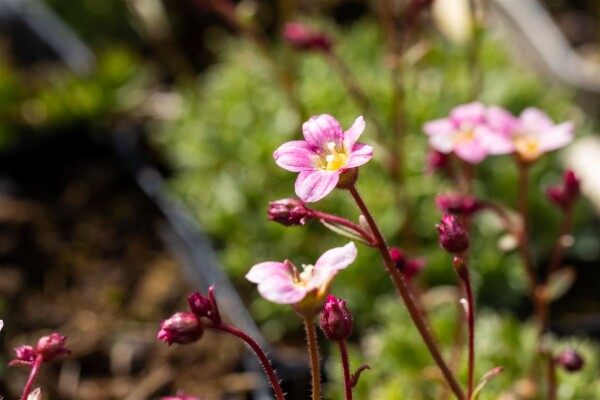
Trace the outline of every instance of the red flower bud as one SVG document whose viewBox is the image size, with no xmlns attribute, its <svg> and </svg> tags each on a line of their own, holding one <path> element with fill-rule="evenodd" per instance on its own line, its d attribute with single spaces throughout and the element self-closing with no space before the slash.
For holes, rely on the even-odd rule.
<svg viewBox="0 0 600 400">
<path fill-rule="evenodd" d="M 213 286 L 209 287 L 208 296 L 204 296 L 198 292 L 193 293 L 188 296 L 188 301 L 190 309 L 193 313 L 199 317 L 205 317 L 211 320 L 215 325 L 219 325 L 221 322 L 220 312 L 219 312 L 217 303 L 214 294 L 215 287 Z"/>
<path fill-rule="evenodd" d="M 578 371 L 583 368 L 584 364 L 584 360 L 579 353 L 571 349 L 566 349 L 556 358 L 556 362 L 570 372 L 574 372 Z"/>
<path fill-rule="evenodd" d="M 563 179 L 562 184 L 549 187 L 546 192 L 546 195 L 549 200 L 560 208 L 565 209 L 571 205 L 580 195 L 580 182 L 572 170 L 567 170 L 563 175 Z"/>
<path fill-rule="evenodd" d="M 410 259 L 404 255 L 400 249 L 396 247 L 392 247 L 389 251 L 390 256 L 396 267 L 403 275 L 407 281 L 412 281 L 421 270 L 425 267 L 426 263 L 423 257 Z"/>
<path fill-rule="evenodd" d="M 439 195 L 436 199 L 436 204 L 439 210 L 445 213 L 456 214 L 464 214 L 469 215 L 474 213 L 482 207 L 480 203 L 476 198 L 469 196 L 465 196 L 458 194 L 449 194 L 445 195 Z"/>
<path fill-rule="evenodd" d="M 37 343 L 35 350 L 36 354 L 41 355 L 44 362 L 49 362 L 53 360 L 60 355 L 68 354 L 71 352 L 63 346 L 67 339 L 68 338 L 57 333 L 52 333 L 51 335 L 45 336 L 40 338 Z"/>
<path fill-rule="evenodd" d="M 303 202 L 297 199 L 288 198 L 271 202 L 269 203 L 268 218 L 269 221 L 274 221 L 286 226 L 292 226 L 303 225 L 314 218 L 310 210 L 306 208 Z"/>
<path fill-rule="evenodd" d="M 197 341 L 203 334 L 203 326 L 199 318 L 195 314 L 189 313 L 179 312 L 170 317 L 169 319 L 161 321 L 160 330 L 157 335 L 157 339 L 161 340 L 171 345 L 172 343 L 185 344 Z"/>
<path fill-rule="evenodd" d="M 287 43 L 295 47 L 306 50 L 315 50 L 328 52 L 331 49 L 332 45 L 331 39 L 323 33 L 317 32 L 310 29 L 304 25 L 299 23 L 288 23 L 283 27 L 282 37 Z"/>
<path fill-rule="evenodd" d="M 9 366 L 24 365 L 33 365 L 34 362 L 37 355 L 33 347 L 26 345 L 22 345 L 14 348 L 16 355 L 16 359 L 12 360 L 9 364 Z"/>
<path fill-rule="evenodd" d="M 436 150 L 430 150 L 426 157 L 426 163 L 425 172 L 431 175 L 438 172 L 444 172 L 448 170 L 450 160 L 449 155 L 440 152 Z"/>
<path fill-rule="evenodd" d="M 440 246 L 450 253 L 460 253 L 468 249 L 469 244 L 468 235 L 465 229 L 459 221 L 453 215 L 444 215 L 440 224 L 435 225 L 439 232 L 439 240 Z"/>
<path fill-rule="evenodd" d="M 347 310 L 345 300 L 337 299 L 332 295 L 328 295 L 325 305 L 320 318 L 320 326 L 327 338 L 334 341 L 339 341 L 347 339 L 351 335 L 353 328 L 353 321 L 351 313 Z"/>
</svg>

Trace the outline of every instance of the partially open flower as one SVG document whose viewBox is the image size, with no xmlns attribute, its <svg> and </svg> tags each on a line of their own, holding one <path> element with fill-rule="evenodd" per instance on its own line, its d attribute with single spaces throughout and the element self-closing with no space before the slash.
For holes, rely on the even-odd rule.
<svg viewBox="0 0 600 400">
<path fill-rule="evenodd" d="M 563 367 L 569 372 L 575 372 L 580 370 L 584 365 L 584 360 L 579 353 L 572 349 L 567 349 L 560 353 L 558 357 L 556 358 L 556 362 Z"/>
<path fill-rule="evenodd" d="M 439 232 L 439 242 L 442 248 L 451 253 L 457 254 L 467 250 L 469 244 L 468 235 L 465 229 L 459 221 L 452 215 L 444 215 L 440 224 L 435 225 Z"/>
<path fill-rule="evenodd" d="M 170 317 L 169 319 L 161 321 L 160 330 L 157 335 L 157 339 L 164 341 L 170 345 L 174 343 L 183 344 L 191 343 L 198 340 L 203 334 L 203 326 L 199 318 L 194 313 L 189 313 L 179 312 Z"/>
<path fill-rule="evenodd" d="M 331 295 L 328 295 L 325 305 L 320 318 L 320 326 L 328 340 L 338 341 L 347 339 L 351 335 L 353 328 L 353 319 L 351 314 L 346 307 L 346 301 L 338 299 Z"/>
<path fill-rule="evenodd" d="M 331 192 L 338 184 L 343 173 L 364 164 L 372 158 L 373 148 L 367 145 L 356 143 L 365 128 L 365 123 L 362 117 L 358 117 L 350 128 L 344 132 L 336 119 L 329 115 L 323 114 L 311 118 L 303 124 L 304 141 L 292 141 L 285 143 L 276 150 L 273 155 L 277 164 L 288 171 L 299 172 L 295 185 L 296 194 L 303 202 L 315 202 L 321 199 Z"/>
<path fill-rule="evenodd" d="M 329 250 L 322 255 L 314 265 L 303 265 L 303 269 L 300 273 L 288 259 L 283 262 L 264 262 L 253 266 L 246 276 L 249 281 L 258 284 L 258 290 L 261 296 L 270 301 L 281 304 L 291 304 L 296 311 L 303 315 L 314 315 L 321 310 L 331 284 L 338 271 L 344 269 L 356 259 L 357 250 L 353 242 L 349 242 L 346 246 Z"/>
<path fill-rule="evenodd" d="M 14 349 L 16 355 L 16 359 L 12 360 L 9 364 L 9 366 L 22 365 L 33 365 L 34 362 L 37 355 L 33 347 L 26 345 L 22 345 L 15 348 Z"/>
</svg>

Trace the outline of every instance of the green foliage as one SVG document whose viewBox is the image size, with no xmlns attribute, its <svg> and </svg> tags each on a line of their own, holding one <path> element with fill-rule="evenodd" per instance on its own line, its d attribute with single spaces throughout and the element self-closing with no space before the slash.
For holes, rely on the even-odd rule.
<svg viewBox="0 0 600 400">
<path fill-rule="evenodd" d="M 432 364 L 432 360 L 425 350 L 422 339 L 412 324 L 407 312 L 393 297 L 381 301 L 374 312 L 381 324 L 373 327 L 359 343 L 351 347 L 351 368 L 367 363 L 372 369 L 363 373 L 355 390 L 355 397 L 363 399 L 415 400 L 440 399 L 444 386 L 440 374 Z M 478 315 L 476 331 L 476 381 L 493 368 L 501 366 L 505 369 L 487 384 L 479 399 L 484 400 L 496 400 L 509 393 L 516 395 L 525 390 L 529 378 L 536 374 L 545 375 L 545 366 L 536 361 L 536 330 L 534 324 L 518 321 L 508 314 L 497 314 L 487 310 Z M 585 367 L 577 373 L 568 373 L 557 366 L 558 398 L 562 400 L 592 400 L 600 396 L 598 345 L 585 339 L 577 338 L 554 339 L 549 339 L 553 353 L 557 355 L 563 348 L 574 348 L 585 358 Z M 442 345 L 447 359 L 451 355 L 456 323 L 464 323 L 462 312 L 458 317 L 456 303 L 441 304 L 430 312 L 429 318 L 436 336 Z M 341 368 L 335 345 L 331 344 L 331 356 L 327 370 L 332 381 L 329 386 L 330 398 L 342 398 Z M 466 348 L 462 342 L 459 366 L 461 382 L 466 382 Z M 540 388 L 539 400 L 546 399 L 545 388 Z"/>
</svg>

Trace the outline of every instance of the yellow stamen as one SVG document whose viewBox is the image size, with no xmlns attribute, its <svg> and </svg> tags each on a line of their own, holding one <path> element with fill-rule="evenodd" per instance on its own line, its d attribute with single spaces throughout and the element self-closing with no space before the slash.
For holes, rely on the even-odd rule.
<svg viewBox="0 0 600 400">
<path fill-rule="evenodd" d="M 524 134 L 515 136 L 513 140 L 515 147 L 516 152 L 526 161 L 532 161 L 538 158 L 540 154 L 539 143 L 537 139 Z"/>
<path fill-rule="evenodd" d="M 336 145 L 334 142 L 330 142 L 326 145 L 329 152 L 325 157 L 323 168 L 329 171 L 336 171 L 345 166 L 348 159 L 348 155 L 344 152 L 340 152 L 336 149 Z"/>
</svg>

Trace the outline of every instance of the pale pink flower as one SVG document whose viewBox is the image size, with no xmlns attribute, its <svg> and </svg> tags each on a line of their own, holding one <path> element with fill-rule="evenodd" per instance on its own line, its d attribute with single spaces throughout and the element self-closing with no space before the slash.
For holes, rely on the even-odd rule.
<svg viewBox="0 0 600 400">
<path fill-rule="evenodd" d="M 543 112 L 536 108 L 527 108 L 517 118 L 502 108 L 496 106 L 492 106 L 487 109 L 486 118 L 490 127 L 505 137 L 509 139 L 512 144 L 513 150 L 520 159 L 525 162 L 532 162 L 536 160 L 545 153 L 559 148 L 565 146 L 573 140 L 573 133 L 574 127 L 573 123 L 569 121 L 558 124 L 554 124 L 550 118 Z"/>
<path fill-rule="evenodd" d="M 302 302 L 307 296 L 312 304 L 324 301 L 332 281 L 339 271 L 349 266 L 356 259 L 357 251 L 353 241 L 344 246 L 326 251 L 317 261 L 314 265 L 303 265 L 303 269 L 300 273 L 288 259 L 283 262 L 265 262 L 254 265 L 245 277 L 250 281 L 258 285 L 258 290 L 261 296 L 270 301 L 281 304 L 296 304 Z"/>
<path fill-rule="evenodd" d="M 329 115 L 323 114 L 311 118 L 302 125 L 304 141 L 292 141 L 285 143 L 276 150 L 273 155 L 277 164 L 286 170 L 299 173 L 295 186 L 296 194 L 305 202 L 315 202 L 323 198 L 335 188 L 340 178 L 340 173 L 364 164 L 372 157 L 373 147 L 364 144 L 356 143 L 365 128 L 365 123 L 362 116 L 358 117 L 350 128 L 344 132 L 336 119 Z"/>
<path fill-rule="evenodd" d="M 493 155 L 509 153 L 512 149 L 510 142 L 506 138 L 490 129 L 486 123 L 486 108 L 482 103 L 475 102 L 455 107 L 448 118 L 439 119 L 426 123 L 423 128 L 425 132 L 429 137 L 429 143 L 432 148 L 442 153 L 446 154 L 453 152 L 460 158 L 469 163 L 476 164 L 480 162 L 489 155 Z"/>
</svg>

